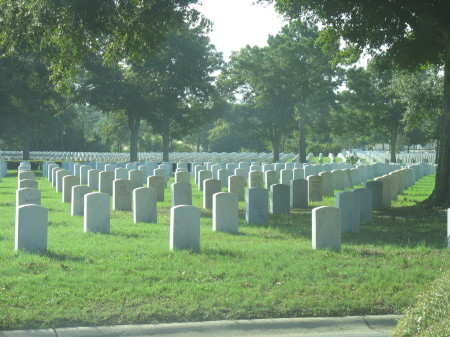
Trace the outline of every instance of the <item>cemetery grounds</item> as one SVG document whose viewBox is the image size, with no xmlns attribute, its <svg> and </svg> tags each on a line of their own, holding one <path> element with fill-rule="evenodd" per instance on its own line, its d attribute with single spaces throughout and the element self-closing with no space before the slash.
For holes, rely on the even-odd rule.
<svg viewBox="0 0 450 337">
<path fill-rule="evenodd" d="M 215 320 L 290 317 L 401 314 L 450 265 L 450 250 L 446 248 L 446 215 L 444 210 L 426 210 L 414 205 L 428 196 L 433 188 L 434 176 L 424 177 L 403 193 L 390 209 L 374 212 L 374 222 L 361 225 L 360 234 L 343 234 L 341 251 L 322 250 L 316 251 L 311 248 L 311 209 L 321 205 L 335 206 L 335 197 L 325 197 L 323 201 L 312 203 L 308 209 L 293 209 L 290 215 L 276 216 L 269 215 L 269 225 L 257 226 L 245 224 L 245 203 L 240 201 L 239 234 L 212 232 L 211 210 L 201 209 L 201 252 L 169 251 L 170 188 L 166 188 L 165 202 L 158 202 L 158 220 L 156 224 L 133 223 L 132 212 L 111 211 L 111 235 L 83 233 L 83 217 L 70 217 L 70 204 L 61 203 L 61 196 L 38 171 L 35 176 L 42 194 L 42 206 L 49 208 L 48 250 L 41 255 L 14 251 L 15 195 L 17 184 L 17 172 L 11 171 L 0 184 L 0 329 L 16 329 Z M 193 183 L 193 206 L 202 207 L 202 195 Z"/>
</svg>

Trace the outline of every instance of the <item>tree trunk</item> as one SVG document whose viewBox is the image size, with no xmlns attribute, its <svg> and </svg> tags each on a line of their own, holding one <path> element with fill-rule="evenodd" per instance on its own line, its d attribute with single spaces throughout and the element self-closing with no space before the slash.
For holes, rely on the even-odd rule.
<svg viewBox="0 0 450 337">
<path fill-rule="evenodd" d="M 273 162 L 275 163 L 279 161 L 280 145 L 280 138 L 275 132 L 275 134 L 272 138 L 271 142 L 273 147 Z"/>
<path fill-rule="evenodd" d="M 164 122 L 163 127 L 162 133 L 163 147 L 163 162 L 169 162 L 170 141 L 170 132 L 168 122 Z"/>
<path fill-rule="evenodd" d="M 443 111 L 439 141 L 436 175 L 435 186 L 434 190 L 429 198 L 425 202 L 427 205 L 437 207 L 450 207 L 450 30 L 446 32 L 445 41 L 445 54 L 444 77 L 444 88 Z"/>
<path fill-rule="evenodd" d="M 397 127 L 392 127 L 390 137 L 390 141 L 389 145 L 390 149 L 390 161 L 391 163 L 395 163 L 396 161 L 396 149 L 397 143 L 398 131 Z"/>
<path fill-rule="evenodd" d="M 130 162 L 134 162 L 138 161 L 138 133 L 140 125 L 140 119 L 130 115 L 128 115 L 128 120 L 130 132 Z"/>
<path fill-rule="evenodd" d="M 301 115 L 298 124 L 299 136 L 298 140 L 299 144 L 299 159 L 300 163 L 306 163 L 306 127 L 304 117 L 303 119 Z"/>
<path fill-rule="evenodd" d="M 30 160 L 30 144 L 31 132 L 31 128 L 29 122 L 25 122 L 23 126 L 23 129 L 24 133 L 22 137 L 22 153 L 23 151 L 22 159 L 25 160 Z"/>
</svg>

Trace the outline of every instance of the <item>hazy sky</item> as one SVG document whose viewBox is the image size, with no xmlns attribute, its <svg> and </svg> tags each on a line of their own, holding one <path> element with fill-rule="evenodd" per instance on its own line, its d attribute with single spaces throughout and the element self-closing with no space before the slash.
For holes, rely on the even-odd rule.
<svg viewBox="0 0 450 337">
<path fill-rule="evenodd" d="M 254 0 L 201 0 L 202 5 L 199 8 L 203 15 L 214 23 L 213 31 L 210 34 L 211 43 L 215 45 L 217 50 L 222 52 L 227 60 L 232 51 L 238 50 L 248 45 L 252 46 L 256 45 L 261 46 L 265 45 L 269 35 L 273 35 L 277 34 L 283 25 L 283 18 L 277 14 L 272 6 L 253 4 Z"/>
</svg>

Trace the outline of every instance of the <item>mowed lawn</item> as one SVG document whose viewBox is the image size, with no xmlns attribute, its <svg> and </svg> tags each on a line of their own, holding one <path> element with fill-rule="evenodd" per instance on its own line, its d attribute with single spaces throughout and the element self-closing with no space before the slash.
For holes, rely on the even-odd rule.
<svg viewBox="0 0 450 337">
<path fill-rule="evenodd" d="M 444 210 L 426 210 L 413 205 L 428 196 L 433 188 L 434 176 L 424 177 L 413 187 L 400 196 L 391 209 L 374 212 L 374 222 L 362 225 L 360 234 L 343 234 L 341 251 L 316 251 L 311 248 L 311 209 L 320 205 L 334 205 L 335 199 L 329 197 L 305 210 L 294 209 L 289 216 L 271 216 L 268 226 L 254 226 L 245 224 L 245 204 L 241 201 L 239 234 L 212 233 L 211 211 L 202 210 L 200 252 L 169 251 L 170 188 L 166 189 L 166 202 L 158 203 L 158 224 L 133 223 L 131 212 L 111 211 L 111 235 L 83 233 L 83 217 L 71 217 L 69 204 L 61 203 L 61 196 L 40 173 L 36 173 L 42 195 L 42 205 L 49 209 L 48 252 L 41 254 L 14 251 L 15 193 L 17 186 L 17 172 L 12 171 L 0 184 L 0 329 L 15 329 L 57 327 L 261 318 L 382 314 L 401 314 L 431 282 L 450 266 L 450 250 L 446 248 L 446 214 Z M 193 184 L 193 205 L 202 207 L 201 194 Z"/>
</svg>

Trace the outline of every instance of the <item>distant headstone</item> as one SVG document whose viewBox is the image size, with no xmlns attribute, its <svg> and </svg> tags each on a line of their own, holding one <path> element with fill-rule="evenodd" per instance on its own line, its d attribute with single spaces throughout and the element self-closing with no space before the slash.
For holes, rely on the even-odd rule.
<svg viewBox="0 0 450 337">
<path fill-rule="evenodd" d="M 74 216 L 80 216 L 84 215 L 84 195 L 92 192 L 92 187 L 82 185 L 72 186 L 71 205 L 71 215 Z"/>
<path fill-rule="evenodd" d="M 204 181 L 203 190 L 203 208 L 212 209 L 212 207 L 213 195 L 216 193 L 221 192 L 221 184 L 220 180 L 214 179 L 208 179 Z"/>
<path fill-rule="evenodd" d="M 272 185 L 280 183 L 279 182 L 279 172 L 275 170 L 269 170 L 264 172 L 264 187 L 269 190 Z"/>
<path fill-rule="evenodd" d="M 387 208 L 391 207 L 391 200 L 392 202 L 391 195 L 392 187 L 389 179 L 384 177 L 379 177 L 374 179 L 374 181 L 381 182 L 382 184 L 382 204 L 383 208 Z"/>
<path fill-rule="evenodd" d="M 342 233 L 352 232 L 353 233 L 359 233 L 360 229 L 360 200 L 357 193 L 355 193 L 352 191 L 345 191 L 343 192 L 339 192 L 336 196 L 336 207 L 341 210 L 341 227 Z"/>
<path fill-rule="evenodd" d="M 147 178 L 147 186 L 150 188 L 154 188 L 156 191 L 157 197 L 157 201 L 164 201 L 165 178 L 162 176 L 155 175 L 157 176 L 151 176 Z"/>
<path fill-rule="evenodd" d="M 143 172 L 139 170 L 133 169 L 128 172 L 128 180 L 132 181 L 131 182 L 131 187 L 133 190 L 137 188 L 142 187 L 143 183 Z"/>
<path fill-rule="evenodd" d="M 245 180 L 246 180 L 243 176 L 237 175 L 233 175 L 228 178 L 228 187 L 229 192 L 234 193 L 238 195 L 238 199 L 239 201 L 243 201 L 245 197 Z"/>
<path fill-rule="evenodd" d="M 285 185 L 290 186 L 290 182 L 294 179 L 293 176 L 293 170 L 289 169 L 284 169 L 280 171 L 280 183 Z"/>
<path fill-rule="evenodd" d="M 24 180 L 20 180 L 18 185 L 18 189 L 25 188 L 33 188 L 38 189 L 38 182 L 32 179 L 22 179 Z"/>
<path fill-rule="evenodd" d="M 226 169 L 219 169 L 217 173 L 218 175 L 218 180 L 222 181 L 221 182 L 221 186 L 225 188 L 228 188 L 228 178 L 230 175 L 230 171 Z"/>
<path fill-rule="evenodd" d="M 360 221 L 363 222 L 371 222 L 372 220 L 372 190 L 371 190 L 367 188 L 359 188 L 352 191 L 357 194 L 360 201 Z"/>
<path fill-rule="evenodd" d="M 275 184 L 270 186 L 270 199 L 269 210 L 270 214 L 290 214 L 290 186 L 283 184 Z"/>
<path fill-rule="evenodd" d="M 70 171 L 65 169 L 61 169 L 56 172 L 56 190 L 58 193 L 62 193 L 63 187 L 63 177 L 70 175 Z"/>
<path fill-rule="evenodd" d="M 207 170 L 202 170 L 198 171 L 198 177 L 197 181 L 198 185 L 198 189 L 201 191 L 203 191 L 203 185 L 204 181 L 208 179 L 212 179 L 212 172 Z"/>
<path fill-rule="evenodd" d="M 268 223 L 268 190 L 263 188 L 251 188 L 247 189 L 246 196 L 246 223 L 251 224 L 264 225 Z"/>
<path fill-rule="evenodd" d="M 304 170 L 303 168 L 294 168 L 293 171 L 293 179 L 305 179 Z"/>
<path fill-rule="evenodd" d="M 187 183 L 179 182 L 180 183 L 175 183 L 171 185 L 172 199 L 172 207 L 180 205 L 192 205 L 192 188 L 191 184 Z"/>
<path fill-rule="evenodd" d="M 238 196 L 234 193 L 230 193 L 220 192 L 213 195 L 212 229 L 214 231 L 220 231 L 230 233 L 238 233 Z"/>
<path fill-rule="evenodd" d="M 41 205 L 41 191 L 35 188 L 21 188 L 16 191 L 16 207 L 17 207 L 28 204 Z"/>
<path fill-rule="evenodd" d="M 380 181 L 371 180 L 364 183 L 364 187 L 372 191 L 372 210 L 377 211 L 381 209 L 383 209 L 383 183 Z"/>
<path fill-rule="evenodd" d="M 128 170 L 125 168 L 117 168 L 116 167 L 115 172 L 114 180 L 118 180 L 120 179 L 124 180 L 128 180 Z"/>
<path fill-rule="evenodd" d="M 72 187 L 76 186 L 80 184 L 80 180 L 79 177 L 72 175 L 68 175 L 63 177 L 62 202 L 65 203 L 71 203 L 72 191 Z"/>
<path fill-rule="evenodd" d="M 312 249 L 328 249 L 341 250 L 341 210 L 337 208 L 325 206 L 321 206 L 313 209 L 312 212 Z"/>
<path fill-rule="evenodd" d="M 293 208 L 299 208 L 304 209 L 308 208 L 308 181 L 305 179 L 295 179 L 291 181 L 290 190 L 290 207 Z"/>
<path fill-rule="evenodd" d="M 99 191 L 99 176 L 101 171 L 100 171 L 96 169 L 91 169 L 87 171 L 88 178 L 87 185 L 91 187 L 94 190 Z"/>
<path fill-rule="evenodd" d="M 104 171 L 100 172 L 99 177 L 99 192 L 104 193 L 106 193 L 112 196 L 113 188 L 114 174 L 112 171 L 106 170 L 108 171 Z"/>
<path fill-rule="evenodd" d="M 132 210 L 132 188 L 131 181 L 127 179 L 116 179 L 113 183 L 113 197 L 112 208 L 113 210 L 130 211 Z"/>
<path fill-rule="evenodd" d="M 175 183 L 186 183 L 190 184 L 191 175 L 190 174 L 188 171 L 179 171 L 175 173 Z"/>
<path fill-rule="evenodd" d="M 333 174 L 330 172 L 325 171 L 318 174 L 322 177 L 322 195 L 325 196 L 334 196 L 334 191 Z"/>
<path fill-rule="evenodd" d="M 28 204 L 17 207 L 16 211 L 15 234 L 15 250 L 25 250 L 31 252 L 41 252 L 47 250 L 48 215 L 48 211 L 47 208 L 37 205 Z"/>
<path fill-rule="evenodd" d="M 264 188 L 264 176 L 263 172 L 259 171 L 250 171 L 248 177 L 248 187 L 251 188 Z"/>
<path fill-rule="evenodd" d="M 196 252 L 200 251 L 200 209 L 194 206 L 184 205 L 171 207 L 170 224 L 170 250 L 192 250 Z"/>
<path fill-rule="evenodd" d="M 133 190 L 133 215 L 134 223 L 142 222 L 149 223 L 157 223 L 157 193 L 156 189 L 152 188 L 145 187 L 141 187 Z"/>
<path fill-rule="evenodd" d="M 320 176 L 309 176 L 307 177 L 308 185 L 308 194 L 309 202 L 320 201 L 322 201 L 322 177 Z"/>
<path fill-rule="evenodd" d="M 97 192 L 92 193 L 84 194 L 84 232 L 88 232 L 108 234 L 110 233 L 110 195 L 105 193 Z"/>
<path fill-rule="evenodd" d="M 33 171 L 20 171 L 22 172 L 18 172 L 18 181 L 23 180 L 33 180 L 35 179 L 35 175 Z"/>
</svg>

